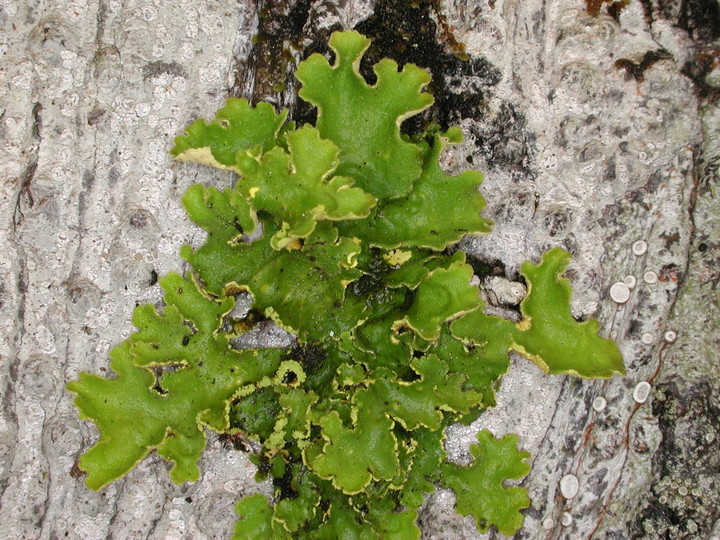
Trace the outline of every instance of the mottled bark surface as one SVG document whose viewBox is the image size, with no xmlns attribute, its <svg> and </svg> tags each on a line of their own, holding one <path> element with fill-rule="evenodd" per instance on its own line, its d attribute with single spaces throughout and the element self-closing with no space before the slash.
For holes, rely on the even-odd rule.
<svg viewBox="0 0 720 540">
<path fill-rule="evenodd" d="M 534 455 L 532 472 L 525 482 L 533 502 L 518 538 L 720 538 L 719 370 L 720 164 L 720 4 L 715 0 L 597 2 L 574 0 L 449 0 L 408 6 L 387 0 L 194 0 L 1 0 L 0 5 L 0 326 L 0 538 L 225 538 L 232 529 L 234 503 L 241 495 L 269 487 L 254 485 L 250 461 L 211 436 L 201 464 L 203 476 L 197 484 L 177 486 L 168 481 L 166 464 L 153 455 L 124 478 L 99 493 L 87 490 L 74 463 L 97 436 L 94 426 L 79 420 L 64 384 L 83 370 L 98 373 L 107 369 L 107 352 L 131 331 L 130 314 L 136 303 L 159 302 L 158 275 L 183 269 L 177 252 L 181 244 L 202 239 L 181 210 L 180 196 L 191 183 L 230 185 L 232 175 L 169 160 L 173 138 L 195 117 L 209 117 L 230 94 L 287 106 L 300 122 L 313 112 L 297 102 L 293 59 L 320 49 L 332 30 L 356 27 L 377 40 L 370 59 L 390 56 L 431 68 L 437 105 L 429 117 L 440 124 L 461 124 L 468 139 L 445 156 L 448 170 L 482 169 L 488 217 L 496 222 L 494 234 L 460 244 L 478 259 L 493 262 L 508 279 L 515 280 L 520 262 L 558 244 L 574 252 L 571 270 L 576 316 L 598 316 L 606 333 L 616 338 L 626 358 L 628 377 L 598 382 L 546 376 L 526 360 L 515 360 L 500 393 L 499 406 L 468 428 L 452 428 L 447 445 L 452 458 L 463 460 L 478 428 L 520 433 L 523 446 Z M 422 515 L 427 538 L 478 538 L 472 520 L 454 515 L 449 492 L 432 495 Z M 558 485 L 566 473 L 579 478 L 579 494 L 566 500 Z M 631 283 L 629 300 L 619 306 L 609 296 L 612 283 Z M 641 380 L 652 384 L 647 402 L 637 403 L 632 393 Z M 502 279 L 488 285 L 490 298 L 503 296 Z"/>
</svg>

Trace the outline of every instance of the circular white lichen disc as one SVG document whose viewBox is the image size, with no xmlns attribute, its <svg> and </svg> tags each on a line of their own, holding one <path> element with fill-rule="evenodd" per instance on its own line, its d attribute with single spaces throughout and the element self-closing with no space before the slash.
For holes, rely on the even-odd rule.
<svg viewBox="0 0 720 540">
<path fill-rule="evenodd" d="M 560 481 L 560 489 L 561 493 L 566 499 L 570 499 L 574 498 L 577 494 L 579 490 L 579 480 L 575 475 L 571 474 L 566 474 Z"/>
<path fill-rule="evenodd" d="M 633 253 L 638 256 L 640 256 L 646 253 L 647 249 L 647 244 L 646 242 L 642 240 L 638 240 L 633 244 L 632 249 Z"/>
<path fill-rule="evenodd" d="M 654 342 L 654 338 L 655 339 L 653 334 L 649 332 L 646 332 L 641 335 L 641 342 L 646 345 L 650 345 Z"/>
<path fill-rule="evenodd" d="M 601 412 L 605 409 L 607 405 L 607 401 L 604 397 L 600 396 L 597 396 L 593 401 L 592 405 L 593 409 L 597 412 Z"/>
<path fill-rule="evenodd" d="M 610 296 L 613 301 L 619 304 L 624 304 L 629 300 L 630 296 L 630 290 L 625 282 L 620 281 L 613 284 L 610 289 Z"/>
<path fill-rule="evenodd" d="M 647 381 L 643 381 L 637 384 L 633 392 L 633 399 L 638 403 L 645 403 L 650 394 L 651 386 Z"/>
</svg>

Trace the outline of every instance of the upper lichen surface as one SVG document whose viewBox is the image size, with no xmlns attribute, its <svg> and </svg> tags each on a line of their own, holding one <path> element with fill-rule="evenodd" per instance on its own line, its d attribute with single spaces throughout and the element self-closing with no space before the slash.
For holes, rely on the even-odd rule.
<svg viewBox="0 0 720 540">
<path fill-rule="evenodd" d="M 152 450 L 173 464 L 169 475 L 176 483 L 199 479 L 198 461 L 205 446 L 205 427 L 221 433 L 240 433 L 256 441 L 262 449 L 250 456 L 259 468 L 259 478 L 273 477 L 274 500 L 250 494 L 239 502 L 235 539 L 306 538 L 420 538 L 417 509 L 438 484 L 456 491 L 458 512 L 474 516 L 480 531 L 492 527 L 509 536 L 519 529 L 529 500 L 524 489 L 505 485 L 528 474 L 527 453 L 518 450 L 517 437 L 496 438 L 484 430 L 470 450 L 474 461 L 466 467 L 447 462 L 443 446 L 445 427 L 456 421 L 470 423 L 495 402 L 493 394 L 506 370 L 511 349 L 522 353 L 548 372 L 603 378 L 623 371 L 622 359 L 614 343 L 597 335 L 597 321 L 576 322 L 571 315 L 569 282 L 561 277 L 570 256 L 559 248 L 547 252 L 538 264 L 526 263 L 521 269 L 529 287 L 518 324 L 486 313 L 465 254 L 447 248 L 466 234 L 488 233 L 491 223 L 482 217 L 481 174 L 470 170 L 451 177 L 438 165 L 444 147 L 462 139 L 456 127 L 442 133 L 435 125 L 413 139 L 400 133 L 400 122 L 432 104 L 432 97 L 422 91 L 431 78 L 422 68 L 383 60 L 374 67 L 378 82 L 370 86 L 357 69 L 370 41 L 355 31 L 332 34 L 333 64 L 316 53 L 299 65 L 300 96 L 319 108 L 317 124 L 297 127 L 270 106 L 231 98 L 213 122 L 196 121 L 177 141 L 172 155 L 238 173 L 237 185 L 223 191 L 199 185 L 190 187 L 182 200 L 190 218 L 208 233 L 203 246 L 182 248 L 181 255 L 191 266 L 187 277 L 171 274 L 162 280 L 166 307 L 139 306 L 133 321 L 138 330 L 111 352 L 113 378 L 84 374 L 68 385 L 82 417 L 97 423 L 101 439 L 79 460 L 90 488 L 98 489 L 125 474 Z M 293 349 L 236 349 L 233 344 L 267 318 L 296 335 Z M 240 316 L 232 309 L 241 291 L 253 296 L 250 313 Z"/>
<path fill-rule="evenodd" d="M 341 163 L 338 173 L 356 178 L 357 185 L 380 199 L 398 198 L 408 194 L 420 174 L 422 166 L 422 148 L 401 137 L 400 125 L 403 120 L 420 112 L 432 104 L 434 98 L 421 90 L 431 81 L 429 73 L 410 63 L 401 72 L 394 61 L 385 58 L 374 67 L 377 80 L 376 85 L 370 86 L 359 73 L 360 61 L 371 41 L 357 32 L 334 33 L 329 43 L 336 56 L 333 66 L 322 55 L 314 54 L 298 66 L 297 77 L 303 85 L 298 95 L 318 108 L 317 126 L 322 136 L 335 142 L 341 149 Z"/>
</svg>

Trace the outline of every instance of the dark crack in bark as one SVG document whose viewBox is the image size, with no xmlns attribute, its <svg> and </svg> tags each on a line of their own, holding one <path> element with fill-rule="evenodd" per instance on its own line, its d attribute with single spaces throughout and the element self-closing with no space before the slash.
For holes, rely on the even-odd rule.
<svg viewBox="0 0 720 540">
<path fill-rule="evenodd" d="M 231 71 L 234 75 L 234 79 L 229 90 L 229 95 L 248 97 L 253 104 L 263 101 L 275 102 L 284 106 L 292 105 L 283 94 L 292 85 L 296 59 L 292 49 L 299 49 L 301 40 L 305 37 L 305 29 L 310 17 L 312 0 L 259 0 L 255 5 L 257 20 L 257 29 L 253 39 L 253 46 L 248 60 L 238 59 Z"/>
<path fill-rule="evenodd" d="M 356 25 L 356 29 L 373 40 L 361 64 L 361 72 L 370 83 L 376 82 L 372 66 L 384 57 L 393 58 L 401 68 L 409 62 L 429 70 L 433 76 L 427 90 L 436 98 L 432 108 L 410 119 L 403 124 L 403 130 L 409 133 L 421 132 L 429 121 L 436 122 L 445 129 L 464 119 L 477 119 L 485 112 L 488 100 L 501 79 L 501 71 L 484 57 L 471 57 L 464 52 L 464 46 L 455 38 L 443 16 L 436 1 L 398 2 L 391 0 L 378 0 L 375 5 L 374 13 L 367 19 Z"/>
<path fill-rule="evenodd" d="M 22 207 L 26 204 L 30 207 L 34 206 L 34 201 L 31 185 L 38 167 L 39 153 L 39 149 L 41 141 L 42 117 L 43 106 L 40 102 L 36 102 L 33 107 L 32 112 L 33 123 L 31 129 L 31 137 L 32 141 L 28 153 L 28 162 L 19 180 L 20 188 L 16 198 L 15 206 L 13 216 L 13 224 L 16 229 L 21 224 L 24 218 Z"/>
</svg>

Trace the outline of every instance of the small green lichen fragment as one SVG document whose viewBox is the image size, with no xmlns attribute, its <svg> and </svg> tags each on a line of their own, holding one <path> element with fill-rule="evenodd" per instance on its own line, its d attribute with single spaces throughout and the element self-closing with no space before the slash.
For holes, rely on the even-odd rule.
<svg viewBox="0 0 720 540">
<path fill-rule="evenodd" d="M 278 351 L 239 351 L 230 350 L 226 337 L 216 333 L 223 315 L 232 308 L 233 299 L 218 300 L 204 296 L 192 281 L 175 274 L 171 274 L 161 280 L 167 306 L 164 313 L 159 313 L 151 306 L 139 306 L 135 312 L 134 322 L 139 330 L 111 352 L 111 367 L 117 376 L 109 379 L 85 373 L 67 385 L 68 390 L 76 395 L 75 402 L 83 418 L 93 420 L 100 431 L 100 440 L 80 458 L 79 467 L 87 473 L 86 482 L 91 489 L 98 489 L 125 474 L 153 449 L 174 465 L 169 474 L 174 482 L 196 481 L 199 476 L 197 462 L 205 446 L 204 424 L 220 432 L 228 428 L 228 404 L 240 385 L 260 379 L 266 370 L 277 366 Z M 147 366 L 166 366 L 175 368 L 164 372 L 159 380 Z M 197 329 L 193 334 L 186 323 Z"/>
<path fill-rule="evenodd" d="M 340 332 L 334 312 L 340 304 L 345 294 L 345 285 L 359 277 L 360 273 L 355 267 L 354 261 L 360 249 L 358 245 L 350 239 L 339 237 L 335 229 L 328 226 L 318 228 L 304 243 L 301 250 L 284 250 L 246 279 L 246 287 L 253 295 L 256 307 L 263 311 L 282 327 L 306 339 L 321 341 L 331 332 Z M 308 288 L 309 282 L 314 285 Z"/>
<path fill-rule="evenodd" d="M 522 526 L 523 516 L 519 511 L 531 505 L 525 489 L 520 487 L 505 487 L 505 482 L 509 480 L 519 480 L 529 473 L 530 466 L 524 461 L 530 457 L 529 453 L 517 450 L 518 436 L 508 435 L 500 439 L 495 439 L 489 431 L 483 430 L 477 434 L 478 443 L 471 445 L 470 450 L 474 462 L 467 467 L 449 463 L 441 465 L 443 475 L 441 481 L 443 486 L 453 489 L 457 500 L 456 510 L 462 515 L 474 515 L 479 532 L 485 532 L 493 525 L 503 534 L 511 536 Z"/>
<path fill-rule="evenodd" d="M 298 95 L 318 108 L 317 126 L 323 138 L 331 139 L 340 149 L 341 163 L 337 170 L 338 174 L 354 178 L 358 187 L 378 198 L 394 198 L 406 195 L 421 172 L 422 152 L 420 147 L 404 140 L 400 134 L 400 125 L 403 120 L 427 108 L 434 101 L 430 94 L 420 92 L 430 81 L 430 73 L 409 63 L 401 72 L 394 61 L 385 59 L 375 65 L 377 84 L 369 86 L 359 72 L 360 61 L 371 41 L 357 32 L 333 33 L 329 43 L 336 56 L 333 67 L 322 55 L 314 54 L 300 64 L 296 74 L 302 85 Z"/>
<path fill-rule="evenodd" d="M 458 261 L 446 268 L 438 268 L 426 276 L 419 286 L 413 303 L 408 310 L 406 316 L 396 324 L 400 327 L 407 326 L 413 330 L 422 338 L 428 340 L 434 340 L 439 337 L 441 324 L 478 308 L 480 304 L 479 292 L 477 288 L 469 284 L 473 274 L 471 266 Z"/>
<path fill-rule="evenodd" d="M 572 374 L 587 378 L 603 378 L 625 373 L 622 356 L 616 344 L 611 340 L 598 336 L 599 323 L 593 318 L 579 324 L 572 316 L 570 306 L 571 289 L 568 280 L 560 277 L 569 262 L 570 254 L 558 247 L 545 253 L 538 266 L 526 261 L 522 266 L 522 272 L 529 284 L 527 296 L 520 305 L 524 317 L 513 333 L 513 348 L 533 360 L 546 372 L 556 374 Z"/>
<path fill-rule="evenodd" d="M 378 402 L 366 391 L 360 391 L 354 395 L 353 427 L 345 427 L 338 413 L 334 411 L 322 417 L 319 421 L 325 443 L 320 453 L 307 461 L 309 465 L 319 477 L 330 480 L 336 488 L 348 494 L 360 493 L 372 480 L 390 480 L 398 473 L 397 441 L 393 432 L 393 423 Z"/>
<path fill-rule="evenodd" d="M 187 189 L 182 201 L 184 206 L 190 218 L 198 225 L 209 231 L 216 241 L 231 244 L 241 242 L 243 235 L 249 235 L 255 233 L 258 223 L 255 211 L 241 194 L 229 188 L 222 192 L 213 187 L 207 188 L 201 185 L 197 184 Z"/>
<path fill-rule="evenodd" d="M 466 171 L 454 177 L 447 175 L 441 168 L 439 162 L 440 154 L 449 141 L 447 136 L 435 134 L 433 145 L 423 144 L 423 170 L 409 194 L 401 199 L 391 200 L 379 206 L 370 219 L 347 224 L 346 229 L 349 234 L 354 234 L 373 245 L 389 249 L 400 247 L 426 247 L 440 250 L 470 234 L 480 234 L 490 232 L 490 222 L 480 216 L 486 202 L 478 190 L 483 176 L 475 171 Z"/>
<path fill-rule="evenodd" d="M 399 341 L 392 329 L 392 325 L 401 312 L 392 312 L 387 315 L 369 319 L 348 336 L 347 350 L 353 357 L 355 361 L 363 364 L 369 368 L 386 367 L 390 369 L 399 371 L 408 366 L 412 353 L 411 349 L 404 343 Z"/>
<path fill-rule="evenodd" d="M 209 123 L 201 119 L 189 126 L 185 134 L 176 138 L 171 154 L 177 159 L 183 161 L 190 161 L 225 169 L 235 169 L 237 152 L 259 146 L 266 151 L 276 145 L 276 138 L 287 117 L 287 111 L 278 114 L 270 104 L 260 103 L 254 108 L 244 99 L 230 98 L 222 109 L 216 113 L 216 119 Z"/>
<path fill-rule="evenodd" d="M 188 190 L 188 195 L 183 198 L 183 203 L 190 218 L 208 232 L 207 241 L 197 249 L 186 246 L 181 247 L 180 256 L 191 264 L 209 291 L 217 295 L 222 294 L 228 284 L 235 283 L 239 285 L 245 283 L 263 267 L 279 255 L 271 246 L 266 236 L 250 243 L 242 238 L 246 231 L 241 224 L 247 220 L 253 221 L 253 214 L 245 200 L 239 201 L 232 190 L 218 191 L 211 188 L 193 187 Z M 277 230 L 269 220 L 260 221 L 265 234 L 271 234 Z"/>
<path fill-rule="evenodd" d="M 545 253 L 538 266 L 526 261 L 522 266 L 522 272 L 528 283 L 528 292 L 521 304 L 522 319 L 517 325 L 497 317 L 489 316 L 478 310 L 463 316 L 451 324 L 452 333 L 457 338 L 487 350 L 493 349 L 493 357 L 515 350 L 533 361 L 547 373 L 556 374 L 570 374 L 588 378 L 603 378 L 625 373 L 622 356 L 616 344 L 612 340 L 598 336 L 599 324 L 594 318 L 580 323 L 572 317 L 570 301 L 571 290 L 568 280 L 560 277 L 568 263 L 570 255 L 559 247 Z"/>
<path fill-rule="evenodd" d="M 398 540 L 419 540 L 421 532 L 417 524 L 417 512 L 413 510 L 398 511 L 391 499 L 387 498 L 375 501 L 368 507 L 368 513 L 367 518 L 371 525 L 373 530 L 381 539 Z"/>
<path fill-rule="evenodd" d="M 318 396 L 313 391 L 307 392 L 298 388 L 292 388 L 279 396 L 279 403 L 282 408 L 282 414 L 275 425 L 274 430 L 267 443 L 267 448 L 283 448 L 288 442 L 299 441 L 309 438 L 311 429 L 310 412 L 311 408 L 318 401 Z"/>
<path fill-rule="evenodd" d="M 315 518 L 318 512 L 318 506 L 321 494 L 321 487 L 317 478 L 312 472 L 298 464 L 290 466 L 288 472 L 289 482 L 282 488 L 286 491 L 280 493 L 281 498 L 275 505 L 273 519 L 288 533 L 297 534 L 302 527 Z M 275 527 L 276 532 L 279 527 Z"/>
<path fill-rule="evenodd" d="M 482 400 L 482 395 L 472 390 L 464 391 L 463 384 L 466 379 L 465 375 L 458 373 L 449 374 L 447 365 L 435 355 L 424 355 L 413 360 L 411 366 L 420 378 L 411 382 L 395 382 L 393 375 L 385 371 L 379 371 L 376 376 L 376 382 L 368 388 L 380 405 L 385 407 L 389 415 L 400 422 L 407 430 L 414 430 L 421 426 L 426 427 L 434 431 L 441 427 L 444 411 L 460 412 L 465 414 Z"/>
<path fill-rule="evenodd" d="M 444 448 L 444 437 L 438 437 L 437 433 L 429 430 L 420 429 L 413 432 L 415 443 L 414 447 L 409 456 L 409 465 L 406 469 L 406 480 L 402 488 L 400 499 L 403 504 L 412 509 L 417 509 L 423 504 L 425 495 L 434 492 L 440 477 L 440 467 L 446 460 L 446 454 Z"/>
<path fill-rule="evenodd" d="M 350 506 L 349 502 L 345 499 L 338 497 L 332 501 L 327 514 L 327 518 L 317 530 L 314 537 L 320 540 L 335 540 L 339 539 L 348 540 L 376 540 L 380 537 L 358 518 L 358 512 Z"/>
<path fill-rule="evenodd" d="M 482 407 L 491 407 L 496 405 L 494 395 L 501 377 L 506 373 L 509 364 L 508 353 L 508 346 L 509 340 L 503 344 L 503 339 L 495 336 L 502 336 L 502 332 L 495 331 L 494 335 L 485 342 L 468 346 L 453 338 L 448 328 L 444 327 L 439 340 L 428 352 L 436 355 L 447 364 L 450 371 L 463 374 L 467 377 L 463 387 L 479 392 L 482 396 Z M 510 322 L 499 319 L 493 321 L 479 309 L 456 321 L 450 325 L 454 330 L 460 323 L 482 319 L 483 324 L 477 324 L 486 328 L 493 334 L 493 327 L 492 323 L 501 321 L 509 326 Z M 462 423 L 467 423 L 464 418 Z M 481 407 L 478 412 L 482 411 Z"/>
<path fill-rule="evenodd" d="M 236 504 L 235 511 L 240 517 L 235 526 L 234 533 L 232 537 L 233 540 L 274 540 L 272 528 L 272 523 L 273 509 L 270 507 L 268 499 L 262 494 L 254 494 L 243 498 Z"/>
<path fill-rule="evenodd" d="M 230 410 L 230 421 L 232 426 L 256 437 L 261 441 L 268 439 L 273 432 L 281 408 L 277 394 L 272 387 L 264 387 L 236 399 L 232 404 Z"/>
<path fill-rule="evenodd" d="M 278 147 L 256 157 L 249 151 L 238 160 L 238 169 L 243 177 L 236 186 L 246 199 L 250 199 L 255 209 L 269 212 L 283 223 L 274 237 L 271 245 L 276 249 L 281 249 L 297 239 L 307 238 L 314 230 L 318 220 L 341 220 L 367 217 L 376 200 L 373 196 L 354 186 L 354 179 L 332 175 L 339 163 L 337 146 L 328 140 L 322 139 L 315 127 L 305 126 L 286 135 L 289 154 L 282 148 Z"/>
</svg>

